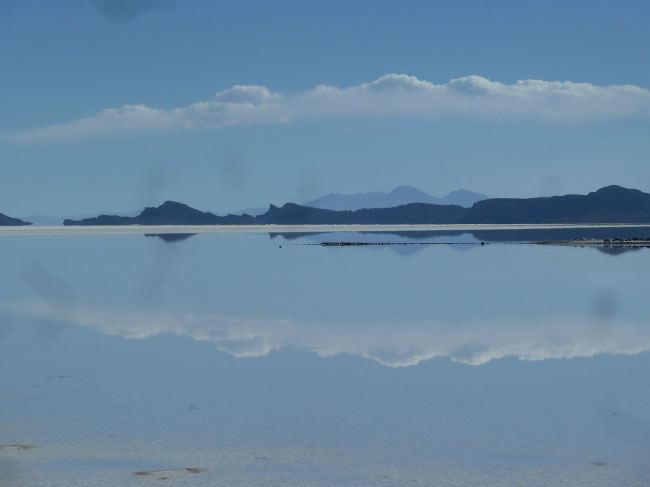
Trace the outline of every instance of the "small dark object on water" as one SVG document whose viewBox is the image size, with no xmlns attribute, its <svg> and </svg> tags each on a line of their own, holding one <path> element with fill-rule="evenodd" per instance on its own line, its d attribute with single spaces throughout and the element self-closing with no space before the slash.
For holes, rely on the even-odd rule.
<svg viewBox="0 0 650 487">
<path fill-rule="evenodd" d="M 0 444 L 0 451 L 5 450 L 28 450 L 33 449 L 38 447 L 35 445 L 23 444 Z"/>
<path fill-rule="evenodd" d="M 177 473 L 183 474 L 184 473 L 193 474 L 197 474 L 201 473 L 206 472 L 206 469 L 194 467 L 184 467 L 180 468 L 163 469 L 155 470 L 146 470 L 133 472 L 134 475 L 139 476 L 162 475 L 167 475 Z M 158 479 L 162 479 L 164 477 L 158 477 Z"/>
</svg>

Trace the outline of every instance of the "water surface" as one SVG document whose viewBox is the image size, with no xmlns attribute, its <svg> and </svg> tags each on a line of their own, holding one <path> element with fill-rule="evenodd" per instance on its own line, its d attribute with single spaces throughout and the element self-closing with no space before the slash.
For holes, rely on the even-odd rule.
<svg viewBox="0 0 650 487">
<path fill-rule="evenodd" d="M 416 241 L 407 235 L 334 234 L 289 236 L 260 234 L 204 234 L 173 240 L 137 235 L 12 236 L 0 238 L 0 485 L 145 485 L 165 478 L 171 485 L 559 485 L 647 485 L 650 480 L 650 352 L 647 294 L 648 248 L 613 254 L 596 249 L 505 244 L 476 245 L 480 239 L 462 232 L 451 235 L 420 235 L 420 242 L 455 242 L 462 245 L 404 245 L 373 247 L 322 247 L 310 244 L 331 240 Z"/>
</svg>

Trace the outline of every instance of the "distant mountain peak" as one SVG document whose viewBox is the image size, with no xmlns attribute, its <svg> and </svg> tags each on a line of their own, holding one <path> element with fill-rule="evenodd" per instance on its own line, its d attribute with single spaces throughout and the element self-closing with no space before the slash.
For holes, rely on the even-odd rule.
<svg viewBox="0 0 650 487">
<path fill-rule="evenodd" d="M 181 203 L 169 201 L 158 207 L 148 207 L 135 217 L 106 215 L 80 220 L 65 220 L 64 225 L 235 225 L 262 224 L 445 224 L 456 223 L 465 224 L 580 223 L 650 223 L 650 194 L 637 190 L 612 185 L 584 195 L 572 195 L 530 198 L 495 198 L 476 202 L 471 208 L 464 208 L 459 205 L 419 202 L 399 203 L 393 206 L 340 211 L 287 203 L 279 207 L 271 204 L 265 214 L 255 217 L 248 215 L 237 216 L 229 215 L 222 217 L 195 209 Z"/>
<path fill-rule="evenodd" d="M 191 208 L 186 204 L 182 203 L 171 200 L 167 200 L 158 207 L 161 208 Z"/>
<path fill-rule="evenodd" d="M 442 198 L 438 198 L 410 185 L 401 185 L 388 192 L 377 191 L 366 193 L 347 194 L 331 193 L 305 204 L 310 207 L 340 211 L 345 210 L 356 210 L 366 208 L 383 208 L 394 207 L 414 203 L 422 203 L 446 205 L 456 205 L 470 207 L 477 201 L 488 198 L 487 196 L 462 189 L 454 191 Z"/>
<path fill-rule="evenodd" d="M 419 189 L 412 186 L 407 185 L 403 185 L 395 188 L 387 194 L 392 195 L 398 195 L 409 196 L 417 198 L 418 197 L 430 198 L 433 196 Z"/>
<path fill-rule="evenodd" d="M 467 208 L 471 207 L 475 203 L 489 198 L 483 194 L 474 192 L 461 188 L 450 192 L 441 199 L 443 204 L 456 204 Z"/>
<path fill-rule="evenodd" d="M 592 193 L 591 194 L 607 195 L 622 194 L 642 193 L 640 190 L 627 188 L 617 185 L 610 185 L 599 189 Z"/>
<path fill-rule="evenodd" d="M 402 185 L 393 189 L 390 193 L 403 192 L 410 192 L 425 193 L 419 189 L 409 185 Z"/>
</svg>

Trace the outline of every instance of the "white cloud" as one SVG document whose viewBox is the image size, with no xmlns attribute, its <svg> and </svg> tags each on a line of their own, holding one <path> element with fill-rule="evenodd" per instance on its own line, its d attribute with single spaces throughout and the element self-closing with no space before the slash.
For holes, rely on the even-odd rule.
<svg viewBox="0 0 650 487">
<path fill-rule="evenodd" d="M 218 129 L 227 126 L 284 123 L 302 119 L 316 119 L 380 117 L 411 118 L 461 117 L 489 119 L 536 119 L 567 122 L 580 122 L 613 118 L 645 116 L 650 115 L 650 90 L 632 85 L 601 86 L 585 83 L 532 80 L 525 80 L 510 84 L 503 84 L 475 75 L 454 79 L 445 84 L 437 84 L 402 74 L 389 74 L 371 82 L 343 88 L 321 84 L 308 91 L 288 94 L 274 93 L 263 86 L 236 86 L 216 94 L 212 99 L 169 110 L 151 108 L 143 105 L 125 105 L 119 108 L 105 109 L 90 117 L 26 131 L 4 135 L 3 139 L 24 142 L 62 140 L 143 132 Z"/>
<path fill-rule="evenodd" d="M 347 323 L 343 326 L 297 323 L 284 319 L 234 317 L 221 314 L 122 312 L 89 308 L 81 308 L 63 314 L 46 306 L 30 304 L 3 308 L 8 312 L 24 315 L 43 317 L 90 327 L 108 335 L 119 336 L 128 339 L 142 339 L 163 334 L 173 334 L 211 343 L 218 349 L 237 357 L 262 357 L 275 350 L 296 348 L 308 350 L 322 357 L 346 354 L 367 358 L 389 367 L 411 366 L 437 357 L 447 357 L 453 361 L 473 365 L 481 365 L 496 359 L 510 357 L 532 361 L 564 358 L 589 357 L 599 354 L 636 354 L 650 350 L 650 327 L 639 323 L 600 323 L 580 317 L 548 317 L 532 322 L 524 322 L 516 318 L 494 322 L 482 322 L 460 326 L 446 323 L 383 323 L 369 324 Z"/>
</svg>

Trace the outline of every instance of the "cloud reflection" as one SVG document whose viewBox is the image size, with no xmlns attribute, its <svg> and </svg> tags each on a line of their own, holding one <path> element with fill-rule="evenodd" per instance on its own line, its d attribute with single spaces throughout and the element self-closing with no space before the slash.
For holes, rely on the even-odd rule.
<svg viewBox="0 0 650 487">
<path fill-rule="evenodd" d="M 195 340 L 212 343 L 217 349 L 237 357 L 263 357 L 273 351 L 287 349 L 306 349 L 322 357 L 344 354 L 367 358 L 389 367 L 411 366 L 438 357 L 446 357 L 455 362 L 473 365 L 482 365 L 499 358 L 510 357 L 531 361 L 588 357 L 600 354 L 622 354 L 631 355 L 650 350 L 650 328 L 640 323 L 632 323 L 595 321 L 584 317 L 547 318 L 534 320 L 511 319 L 462 325 L 439 323 L 337 323 L 334 327 L 321 323 L 299 323 L 286 319 L 237 317 L 221 314 L 124 312 L 80 307 L 73 317 L 46 306 L 29 304 L 4 309 L 14 314 L 49 319 L 89 327 L 108 335 L 132 339 L 141 339 L 166 334 L 190 337 Z"/>
</svg>

